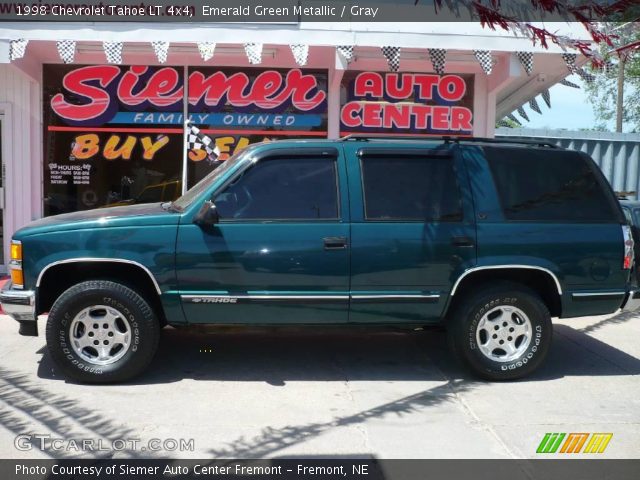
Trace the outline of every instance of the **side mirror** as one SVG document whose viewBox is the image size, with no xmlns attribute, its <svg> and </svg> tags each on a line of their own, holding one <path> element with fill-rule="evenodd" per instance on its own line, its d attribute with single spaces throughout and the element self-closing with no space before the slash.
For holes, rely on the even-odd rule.
<svg viewBox="0 0 640 480">
<path fill-rule="evenodd" d="M 203 226 L 209 226 L 214 225 L 218 223 L 220 218 L 216 207 L 213 201 L 209 200 L 204 203 L 201 208 L 195 216 L 193 222 L 198 225 Z"/>
</svg>

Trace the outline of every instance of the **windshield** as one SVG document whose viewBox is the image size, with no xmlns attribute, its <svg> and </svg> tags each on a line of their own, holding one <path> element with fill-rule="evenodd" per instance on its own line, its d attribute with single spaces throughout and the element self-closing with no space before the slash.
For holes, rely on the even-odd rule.
<svg viewBox="0 0 640 480">
<path fill-rule="evenodd" d="M 211 172 L 190 189 L 182 196 L 172 203 L 173 207 L 181 211 L 192 203 L 212 182 L 227 171 L 241 159 L 244 153 L 248 151 L 249 147 L 241 152 L 231 157 Z"/>
</svg>

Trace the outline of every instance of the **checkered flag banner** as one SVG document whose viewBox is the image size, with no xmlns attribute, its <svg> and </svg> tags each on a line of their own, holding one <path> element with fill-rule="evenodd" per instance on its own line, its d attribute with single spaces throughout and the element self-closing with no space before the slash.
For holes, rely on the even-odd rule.
<svg viewBox="0 0 640 480">
<path fill-rule="evenodd" d="M 208 136 L 203 134 L 197 127 L 188 122 L 187 123 L 188 128 L 187 137 L 187 148 L 190 150 L 204 150 L 206 153 L 210 163 L 215 161 L 220 156 L 220 151 L 213 139 Z"/>
<path fill-rule="evenodd" d="M 530 100 L 529 101 L 529 108 L 535 112 L 540 114 L 541 116 L 542 114 L 542 110 L 540 110 L 540 105 L 538 105 L 538 102 L 535 98 L 535 97 Z"/>
<path fill-rule="evenodd" d="M 400 47 L 385 46 L 381 47 L 383 55 L 387 60 L 390 71 L 394 72 L 398 71 L 400 64 Z"/>
<path fill-rule="evenodd" d="M 533 52 L 516 52 L 516 55 L 520 62 L 527 75 L 531 74 L 533 70 Z"/>
<path fill-rule="evenodd" d="M 153 49 L 159 63 L 163 64 L 166 63 L 170 44 L 166 41 L 155 41 L 151 42 Z"/>
<path fill-rule="evenodd" d="M 216 42 L 198 42 L 197 44 L 200 55 L 203 60 L 207 61 L 213 58 L 216 45 Z"/>
<path fill-rule="evenodd" d="M 57 42 L 57 49 L 60 57 L 63 62 L 67 64 L 73 63 L 75 57 L 76 47 L 76 42 L 72 40 L 61 40 Z"/>
<path fill-rule="evenodd" d="M 354 52 L 354 46 L 350 45 L 340 45 L 342 46 L 337 46 L 336 48 L 339 54 L 346 60 L 347 64 L 348 64 L 353 60 Z"/>
<path fill-rule="evenodd" d="M 429 58 L 433 66 L 434 71 L 440 75 L 444 75 L 445 71 L 446 55 L 446 49 L 437 49 L 428 49 Z"/>
<path fill-rule="evenodd" d="M 577 74 L 587 83 L 592 83 L 596 80 L 595 76 L 589 73 L 583 68 L 579 68 Z"/>
<path fill-rule="evenodd" d="M 580 86 L 568 80 L 564 79 L 559 82 L 562 85 L 567 86 L 573 88 L 580 89 Z"/>
<path fill-rule="evenodd" d="M 571 73 L 578 73 L 578 69 L 576 65 L 576 62 L 577 54 L 567 53 L 562 53 L 562 57 Z"/>
<path fill-rule="evenodd" d="M 545 89 L 541 94 L 543 99 L 549 108 L 551 108 L 551 104 L 550 93 L 548 89 Z"/>
<path fill-rule="evenodd" d="M 505 117 L 509 119 L 519 126 L 522 126 L 521 122 L 511 113 L 509 114 Z"/>
<path fill-rule="evenodd" d="M 486 75 L 491 74 L 493 67 L 493 57 L 490 51 L 482 50 L 473 50 L 474 55 L 477 60 L 481 66 Z"/>
<path fill-rule="evenodd" d="M 245 43 L 244 46 L 245 52 L 250 64 L 260 64 L 262 61 L 262 57 L 263 43 Z"/>
<path fill-rule="evenodd" d="M 529 105 L 531 109 L 539 114 L 542 114 L 542 112 L 538 103 L 535 97 L 531 99 L 530 98 Z"/>
<path fill-rule="evenodd" d="M 527 121 L 530 121 L 528 116 L 523 106 L 519 106 L 521 107 L 518 107 L 517 111 L 520 116 Z"/>
<path fill-rule="evenodd" d="M 14 60 L 19 59 L 24 57 L 26 50 L 27 45 L 29 41 L 25 39 L 19 39 L 17 40 L 12 40 L 10 43 L 10 60 Z"/>
<path fill-rule="evenodd" d="M 290 47 L 295 60 L 296 64 L 300 66 L 304 66 L 307 64 L 309 51 L 309 46 L 302 44 L 291 44 Z"/>
<path fill-rule="evenodd" d="M 108 63 L 113 64 L 122 64 L 122 57 L 123 43 L 119 42 L 105 41 L 103 44 L 103 48 L 105 52 L 106 58 Z"/>
</svg>

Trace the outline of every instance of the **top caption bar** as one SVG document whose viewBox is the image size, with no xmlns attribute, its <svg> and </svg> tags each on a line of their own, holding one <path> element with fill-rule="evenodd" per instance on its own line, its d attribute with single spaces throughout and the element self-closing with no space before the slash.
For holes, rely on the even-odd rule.
<svg viewBox="0 0 640 480">
<path fill-rule="evenodd" d="M 206 23 L 275 23 L 326 22 L 413 22 L 480 21 L 477 11 L 469 8 L 471 0 L 444 0 L 441 7 L 436 7 L 433 0 L 400 0 L 326 1 L 314 0 L 265 0 L 261 1 L 225 0 L 217 1 L 173 0 L 28 0 L 0 0 L 0 21 L 93 22 L 183 22 Z M 512 0 L 501 3 L 500 12 L 516 21 L 575 21 L 575 17 L 567 18 L 558 13 L 541 12 L 533 7 L 531 0 Z M 580 12 L 591 21 L 606 20 L 595 12 L 586 10 Z M 576 7 L 583 3 L 579 0 L 565 0 L 564 4 Z M 589 3 L 611 4 L 613 0 L 603 0 Z M 479 1 L 483 4 L 490 8 L 491 2 Z"/>
</svg>

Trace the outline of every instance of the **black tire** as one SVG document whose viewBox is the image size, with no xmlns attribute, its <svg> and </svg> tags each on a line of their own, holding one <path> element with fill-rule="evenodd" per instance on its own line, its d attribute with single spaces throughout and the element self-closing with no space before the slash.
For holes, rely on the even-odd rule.
<svg viewBox="0 0 640 480">
<path fill-rule="evenodd" d="M 81 382 L 90 383 L 103 383 L 120 382 L 130 379 L 144 371 L 151 361 L 158 347 L 160 332 L 160 325 L 152 308 L 138 293 L 126 286 L 110 281 L 97 280 L 82 282 L 68 289 L 56 300 L 49 314 L 46 329 L 46 340 L 50 355 L 66 376 Z M 116 310 L 122 314 L 117 322 L 129 329 L 129 346 L 120 358 L 106 365 L 95 365 L 79 355 L 71 346 L 70 330 L 74 318 L 86 309 L 98 305 L 103 305 Z"/>
<path fill-rule="evenodd" d="M 479 289 L 462 299 L 460 304 L 454 308 L 447 327 L 450 346 L 455 357 L 476 375 L 484 379 L 494 381 L 514 380 L 529 375 L 541 365 L 547 355 L 552 339 L 552 324 L 549 310 L 535 292 L 520 284 L 502 282 L 494 286 Z M 498 361 L 488 357 L 481 351 L 477 335 L 479 324 L 485 314 L 499 315 L 500 310 L 495 310 L 500 306 L 515 307 L 525 314 L 531 325 L 531 340 L 525 350 L 524 336 L 519 338 L 523 351 L 515 358 L 504 361 Z M 508 328 L 498 324 L 496 336 L 505 328 L 503 335 L 509 335 Z M 480 340 L 485 342 L 487 329 L 481 329 Z M 493 352 L 502 352 L 498 349 Z M 507 352 L 503 351 L 505 357 Z"/>
</svg>

